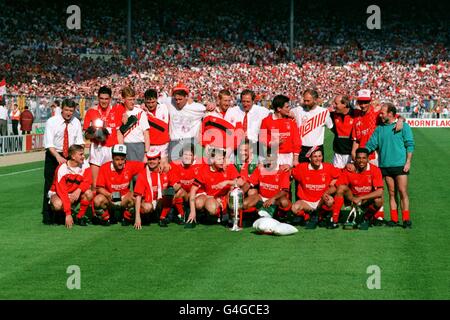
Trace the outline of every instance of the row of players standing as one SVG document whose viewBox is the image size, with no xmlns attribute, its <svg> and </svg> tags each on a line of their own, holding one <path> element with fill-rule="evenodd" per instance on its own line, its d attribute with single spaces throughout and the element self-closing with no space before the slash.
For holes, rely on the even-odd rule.
<svg viewBox="0 0 450 320">
<path fill-rule="evenodd" d="M 124 88 L 122 92 L 123 104 L 111 106 L 111 89 L 103 87 L 98 91 L 99 105 L 87 111 L 83 128 L 86 133 L 94 126 L 101 126 L 105 131 L 106 141 L 99 141 L 91 134 L 90 157 L 89 161 L 92 174 L 92 190 L 98 193 L 95 207 L 107 209 L 112 200 L 112 183 L 106 186 L 98 184 L 99 171 L 104 164 L 116 171 L 112 150 L 114 145 L 125 144 L 127 152 L 123 166 L 138 160 L 141 169 L 154 158 L 161 158 L 156 169 L 166 171 L 170 168 L 169 161 L 176 161 L 190 145 L 210 147 L 209 170 L 223 172 L 229 161 L 234 162 L 238 169 L 244 167 L 232 150 L 241 144 L 243 137 L 255 153 L 254 163 L 261 162 L 259 156 L 265 156 L 268 163 L 274 154 L 277 172 L 287 172 L 298 164 L 306 162 L 310 170 L 323 170 L 323 165 L 312 164 L 315 154 L 320 153 L 323 162 L 323 146 L 325 126 L 333 130 L 335 137 L 333 143 L 334 155 L 333 164 L 339 169 L 357 158 L 356 150 L 366 145 L 380 120 L 380 111 L 370 105 L 370 90 L 360 90 L 357 99 L 360 109 L 352 109 L 348 96 L 337 96 L 334 101 L 334 108 L 332 112 L 317 105 L 318 95 L 315 90 L 306 90 L 303 94 L 303 107 L 290 109 L 288 97 L 280 95 L 274 98 L 272 105 L 273 111 L 254 104 L 255 94 L 250 90 L 244 90 L 241 94 L 241 106 L 231 107 L 231 93 L 223 89 L 219 94 L 217 104 L 206 107 L 189 99 L 189 90 L 183 85 L 177 85 L 172 92 L 172 98 L 158 98 L 157 91 L 150 89 L 145 92 L 145 103 L 140 107 L 135 106 L 135 92 L 130 88 Z M 71 118 L 70 102 L 66 101 L 60 115 L 48 121 L 45 135 L 46 157 L 45 173 L 46 181 L 45 188 L 49 191 L 57 165 L 65 163 L 68 156 L 65 145 L 82 144 L 81 125 Z M 280 206 L 285 200 L 277 192 L 276 196 L 277 205 L 309 220 L 308 212 L 313 211 L 325 202 L 328 209 L 342 205 L 344 195 L 351 200 L 348 191 L 336 190 L 335 185 L 337 176 L 324 187 L 319 188 L 322 193 L 318 202 L 302 199 L 300 187 L 298 194 L 302 203 Z M 403 220 L 409 222 L 409 205 L 407 200 L 406 181 L 398 181 L 399 172 L 387 175 L 386 181 L 391 192 L 391 179 L 401 192 Z M 182 199 L 189 200 L 214 215 L 226 208 L 224 199 L 204 201 L 197 201 L 198 196 L 190 197 L 183 195 Z M 129 191 L 129 182 L 117 185 L 125 198 L 126 207 L 130 207 L 135 198 Z M 406 176 L 408 172 L 414 143 L 410 141 L 405 151 L 406 167 L 401 169 L 400 176 Z M 43 214 L 45 223 L 53 223 L 48 196 L 44 194 Z M 251 203 L 255 200 L 254 184 L 243 186 L 248 180 L 241 178 L 239 184 L 246 191 Z M 235 179 L 225 179 L 219 181 L 221 193 L 228 191 Z M 398 223 L 395 201 L 390 201 L 392 223 Z M 77 219 L 81 217 L 95 193 L 90 197 L 85 197 Z M 368 194 L 379 195 L 382 182 L 377 185 L 373 183 Z M 395 123 L 395 107 L 386 106 L 386 120 L 388 112 Z M 407 132 L 406 137 L 412 140 L 409 127 L 405 124 L 400 131 Z M 191 216 L 188 221 L 194 221 L 196 208 L 190 205 Z M 162 194 L 156 184 L 157 193 L 150 198 L 161 199 Z M 68 128 L 68 142 L 64 145 L 64 129 Z M 368 200 L 379 198 L 376 212 L 382 205 L 382 195 Z M 379 141 L 374 141 L 372 151 L 379 148 Z M 368 164 L 355 171 L 371 169 Z M 103 213 L 101 219 L 108 220 L 110 215 Z M 198 180 L 192 177 L 191 182 L 197 181 L 197 187 L 202 187 Z M 227 150 L 223 155 L 224 161 L 220 156 L 220 150 Z M 192 165 L 181 161 L 181 167 Z M 216 168 L 214 157 L 220 158 Z M 371 182 L 381 180 L 372 176 Z M 379 218 L 383 218 L 382 211 L 377 213 Z M 285 187 L 279 187 L 280 191 L 286 192 Z M 309 187 L 317 190 L 317 184 Z M 145 210 L 137 209 L 138 215 Z M 267 203 L 274 204 L 274 198 Z M 166 220 L 163 213 L 160 220 Z M 394 166 L 388 161 L 388 167 Z M 187 194 L 192 192 L 184 188 Z M 335 198 L 338 205 L 333 205 Z M 333 223 L 338 223 L 333 216 Z M 359 193 L 356 198 L 360 202 Z M 308 189 L 308 183 L 303 187 Z"/>
</svg>

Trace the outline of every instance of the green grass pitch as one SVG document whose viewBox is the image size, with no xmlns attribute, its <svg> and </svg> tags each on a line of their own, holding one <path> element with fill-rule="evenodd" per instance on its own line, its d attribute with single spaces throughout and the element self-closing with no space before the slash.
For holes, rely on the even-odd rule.
<svg viewBox="0 0 450 320">
<path fill-rule="evenodd" d="M 254 234 L 251 227 L 237 233 L 220 226 L 199 226 L 191 231 L 172 223 L 165 230 L 154 224 L 140 231 L 118 225 L 78 227 L 68 230 L 61 226 L 46 226 L 41 223 L 41 205 L 43 182 L 43 162 L 0 168 L 0 299 L 283 299 L 450 299 L 450 216 L 448 195 L 450 176 L 450 129 L 413 129 L 416 145 L 410 178 L 411 217 L 413 222 L 413 229 L 379 227 L 364 231 L 328 230 L 324 229 L 306 230 L 302 228 L 293 236 L 278 237 Z M 69 275 L 65 272 L 70 265 L 79 265 L 81 274 L 81 290 L 69 290 L 66 285 Z M 371 264 L 381 268 L 381 289 L 369 290 L 366 283 L 369 276 L 367 269 Z M 327 132 L 326 160 L 331 158 L 331 134 Z M 26 171 L 10 175 L 4 174 Z"/>
</svg>

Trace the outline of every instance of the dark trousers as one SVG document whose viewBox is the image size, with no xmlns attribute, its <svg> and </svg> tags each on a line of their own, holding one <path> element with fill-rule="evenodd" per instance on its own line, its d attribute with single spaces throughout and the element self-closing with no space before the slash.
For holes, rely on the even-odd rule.
<svg viewBox="0 0 450 320">
<path fill-rule="evenodd" d="M 12 120 L 12 125 L 13 135 L 18 135 L 19 133 L 18 128 L 19 120 Z"/>
<path fill-rule="evenodd" d="M 299 155 L 299 161 L 300 163 L 305 162 L 310 162 L 309 158 L 306 157 L 306 155 L 310 150 L 313 147 L 309 146 L 302 146 L 301 151 Z M 321 146 L 318 146 L 320 150 L 322 150 L 324 160 L 325 158 L 323 145 L 319 145 Z"/>
<path fill-rule="evenodd" d="M 45 154 L 44 175 L 44 185 L 43 204 L 42 208 L 43 222 L 45 224 L 54 224 L 54 215 L 50 207 L 48 195 L 48 191 L 49 191 L 53 182 L 55 171 L 59 164 L 55 157 L 47 150 Z"/>
</svg>

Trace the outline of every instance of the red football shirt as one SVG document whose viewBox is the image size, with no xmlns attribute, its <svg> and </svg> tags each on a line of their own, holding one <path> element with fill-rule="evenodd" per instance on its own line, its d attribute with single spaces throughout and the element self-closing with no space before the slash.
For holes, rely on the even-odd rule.
<svg viewBox="0 0 450 320">
<path fill-rule="evenodd" d="M 235 165 L 235 166 L 238 171 L 240 177 L 246 182 L 248 182 L 250 178 L 250 175 L 256 170 L 257 166 L 257 164 L 253 162 L 251 163 L 246 162 L 240 165 L 236 164 Z"/>
<path fill-rule="evenodd" d="M 252 186 L 259 186 L 259 194 L 265 198 L 269 198 L 273 197 L 278 194 L 282 190 L 289 191 L 290 185 L 290 172 L 279 171 L 277 172 L 265 170 L 264 168 L 257 167 L 250 177 L 249 181 Z"/>
<path fill-rule="evenodd" d="M 279 153 L 300 153 L 301 143 L 299 131 L 295 120 L 286 118 L 276 119 L 273 118 L 273 114 L 269 114 L 267 117 L 262 120 L 260 130 L 259 137 L 259 141 L 264 143 L 268 145 L 273 141 L 279 141 Z"/>
<path fill-rule="evenodd" d="M 226 180 L 232 180 L 240 176 L 234 165 L 227 165 L 224 170 L 216 171 L 209 165 L 202 165 L 199 171 L 197 176 L 194 181 L 194 185 L 204 188 L 206 194 L 214 197 L 218 197 L 225 196 L 229 191 L 231 187 L 229 184 L 223 188 L 221 188 L 217 185 Z"/>
<path fill-rule="evenodd" d="M 122 120 L 121 118 L 123 113 L 122 106 L 114 105 L 116 106 L 109 106 L 106 111 L 98 105 L 96 108 L 90 108 L 86 113 L 83 124 L 83 131 L 87 130 L 90 126 L 94 125 L 95 120 L 100 119 L 103 121 L 104 125 L 107 129 L 110 134 L 109 134 L 107 139 L 102 145 L 110 147 L 118 143 L 117 136 L 117 132 L 118 128 L 122 125 Z"/>
<path fill-rule="evenodd" d="M 180 184 L 187 193 L 189 193 L 194 181 L 195 177 L 198 176 L 198 173 L 201 166 L 200 164 L 193 164 L 189 166 L 184 166 L 183 164 L 175 162 L 170 162 L 171 169 L 169 172 L 173 172 L 178 175 Z"/>
<path fill-rule="evenodd" d="M 242 139 L 242 135 L 237 135 L 235 131 L 235 127 L 229 122 L 221 118 L 212 115 L 208 115 L 203 119 L 201 129 L 201 142 L 202 146 L 211 145 L 209 146 L 224 148 L 235 148 L 240 144 Z"/>
<path fill-rule="evenodd" d="M 167 123 L 168 119 L 159 119 L 154 113 L 150 112 L 146 112 L 149 125 L 149 134 L 151 138 L 150 141 L 150 145 L 163 145 L 169 142 L 170 138 L 169 137 L 169 128 Z"/>
<path fill-rule="evenodd" d="M 115 170 L 112 161 L 106 163 L 101 166 L 99 171 L 96 186 L 105 188 L 109 193 L 115 192 L 119 192 L 123 195 L 127 194 L 130 190 L 129 188 L 132 177 L 136 175 L 141 171 L 142 171 L 145 165 L 143 162 L 127 160 L 122 170 L 118 171 Z"/>
<path fill-rule="evenodd" d="M 351 172 L 347 170 L 343 170 L 337 182 L 336 181 L 336 186 L 341 185 L 348 185 L 353 195 L 358 196 L 364 195 L 372 192 L 379 188 L 383 188 L 383 181 L 381 171 L 377 166 L 368 163 L 366 170 L 360 173 L 356 172 Z"/>
<path fill-rule="evenodd" d="M 179 178 L 175 171 L 170 171 L 166 173 L 157 171 L 147 173 L 146 169 L 140 172 L 137 179 L 136 185 L 134 189 L 134 194 L 139 195 L 143 197 L 145 202 L 150 202 L 158 199 L 158 175 L 159 175 L 161 191 L 179 182 Z M 151 177 L 152 183 L 150 188 L 150 182 L 147 175 L 149 173 Z"/>
<path fill-rule="evenodd" d="M 319 201 L 325 192 L 329 187 L 332 180 L 337 179 L 340 174 L 340 170 L 336 168 L 331 164 L 327 163 L 322 163 L 321 167 L 316 170 L 308 163 L 299 163 L 292 171 L 292 175 L 297 182 L 297 195 L 299 199 L 311 202 Z"/>
<path fill-rule="evenodd" d="M 359 145 L 362 149 L 366 145 L 375 129 L 379 120 L 380 111 L 376 112 L 374 111 L 372 105 L 365 114 L 360 113 L 355 119 L 352 134 L 353 139 L 359 142 Z"/>
<path fill-rule="evenodd" d="M 71 203 L 69 198 L 69 194 L 74 192 L 76 189 L 80 189 L 82 193 L 91 188 L 92 180 L 92 175 L 90 167 L 88 163 L 84 162 L 81 167 L 69 167 L 66 162 L 58 166 L 55 172 L 53 183 L 50 190 L 56 193 L 63 203 L 63 208 L 66 215 L 71 215 Z"/>
</svg>

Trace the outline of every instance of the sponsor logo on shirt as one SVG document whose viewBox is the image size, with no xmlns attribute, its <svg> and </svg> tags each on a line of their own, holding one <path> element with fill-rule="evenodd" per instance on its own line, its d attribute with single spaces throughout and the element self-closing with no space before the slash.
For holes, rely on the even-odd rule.
<svg viewBox="0 0 450 320">
<path fill-rule="evenodd" d="M 326 188 L 326 184 L 318 184 L 320 185 L 314 184 L 307 184 L 305 185 L 306 189 L 313 191 L 321 191 Z"/>
</svg>

